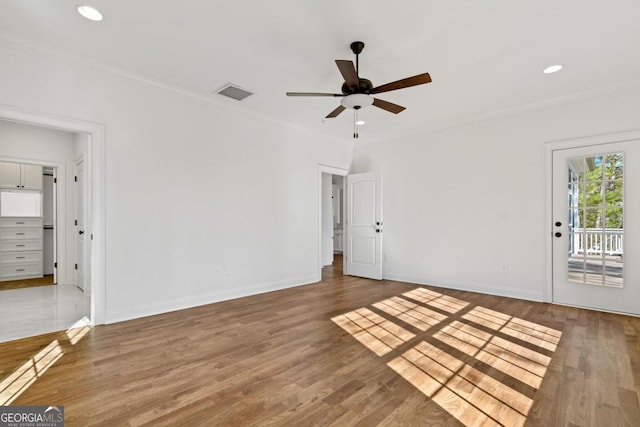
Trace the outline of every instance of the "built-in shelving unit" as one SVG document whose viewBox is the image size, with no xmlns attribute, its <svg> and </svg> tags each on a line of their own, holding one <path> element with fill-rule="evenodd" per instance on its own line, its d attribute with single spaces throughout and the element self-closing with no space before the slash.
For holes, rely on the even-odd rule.
<svg viewBox="0 0 640 427">
<path fill-rule="evenodd" d="M 0 281 L 43 277 L 43 229 L 42 218 L 26 217 L 2 217 L 0 221 Z"/>
<path fill-rule="evenodd" d="M 0 281 L 35 278 L 43 277 L 43 233 L 44 229 L 42 211 L 43 167 L 39 165 L 9 162 L 0 162 Z"/>
</svg>

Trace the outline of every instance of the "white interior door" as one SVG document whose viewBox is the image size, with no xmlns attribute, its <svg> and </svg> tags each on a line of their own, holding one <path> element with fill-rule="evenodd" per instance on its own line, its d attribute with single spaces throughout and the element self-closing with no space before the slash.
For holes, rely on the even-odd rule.
<svg viewBox="0 0 640 427">
<path fill-rule="evenodd" d="M 381 280 L 382 277 L 382 183 L 380 174 L 370 173 L 347 175 L 347 238 L 344 264 L 345 274 Z"/>
<path fill-rule="evenodd" d="M 553 221 L 551 228 L 553 243 L 553 302 L 615 312 L 640 314 L 640 227 L 637 220 L 640 214 L 640 140 L 558 150 L 553 151 Z"/>
<path fill-rule="evenodd" d="M 85 167 L 83 159 L 79 159 L 76 163 L 75 201 L 76 234 L 75 251 L 75 271 L 76 285 L 86 293 L 90 292 L 87 285 L 88 269 L 88 241 L 86 231 L 86 192 Z"/>
</svg>

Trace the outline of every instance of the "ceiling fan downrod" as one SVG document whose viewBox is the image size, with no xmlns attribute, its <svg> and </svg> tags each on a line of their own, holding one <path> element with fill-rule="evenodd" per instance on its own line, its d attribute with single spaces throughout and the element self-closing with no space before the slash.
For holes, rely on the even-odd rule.
<svg viewBox="0 0 640 427">
<path fill-rule="evenodd" d="M 355 41 L 350 44 L 350 47 L 352 51 L 356 56 L 356 76 L 359 82 L 359 55 L 363 50 L 365 45 L 364 42 L 360 41 Z"/>
</svg>

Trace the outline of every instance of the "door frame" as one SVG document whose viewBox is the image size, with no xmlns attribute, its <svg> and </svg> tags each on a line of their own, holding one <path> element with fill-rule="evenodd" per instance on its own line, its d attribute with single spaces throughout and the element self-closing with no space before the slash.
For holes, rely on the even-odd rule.
<svg viewBox="0 0 640 427">
<path fill-rule="evenodd" d="M 623 132 L 553 141 L 548 141 L 543 144 L 544 167 L 545 197 L 545 211 L 543 228 L 545 237 L 545 248 L 544 252 L 545 272 L 545 281 L 543 291 L 543 302 L 553 303 L 553 240 L 551 224 L 553 223 L 553 151 L 581 147 L 602 145 L 620 142 L 626 142 L 640 139 L 640 130 L 633 130 Z"/>
<path fill-rule="evenodd" d="M 88 218 L 92 239 L 91 262 L 91 325 L 105 324 L 106 290 L 106 209 L 106 152 L 105 125 L 69 117 L 60 116 L 49 113 L 24 109 L 0 104 L 0 119 L 76 133 L 88 134 L 88 155 L 86 159 L 86 175 L 88 180 L 89 200 L 87 200 Z M 62 220 L 59 216 L 58 221 Z"/>
<path fill-rule="evenodd" d="M 54 236 L 53 249 L 53 259 L 54 265 L 53 272 L 54 285 L 58 285 L 59 273 L 58 265 L 59 239 L 59 228 L 58 223 L 59 215 L 57 211 L 59 206 L 60 206 L 58 198 L 59 189 L 58 186 L 58 167 L 53 167 L 53 196 L 52 194 L 53 202 L 52 212 L 53 218 L 53 232 Z M 63 218 L 67 212 L 62 212 Z M 66 245 L 66 238 L 64 242 Z"/>
<path fill-rule="evenodd" d="M 323 173 L 342 176 L 344 177 L 348 175 L 349 171 L 350 170 L 322 164 L 318 164 L 317 180 L 318 186 L 317 196 L 318 208 L 317 210 L 318 214 L 318 237 L 317 264 L 317 272 L 316 281 L 318 282 L 322 280 L 322 208 L 322 177 Z M 343 211 L 344 207 L 342 207 Z"/>
</svg>

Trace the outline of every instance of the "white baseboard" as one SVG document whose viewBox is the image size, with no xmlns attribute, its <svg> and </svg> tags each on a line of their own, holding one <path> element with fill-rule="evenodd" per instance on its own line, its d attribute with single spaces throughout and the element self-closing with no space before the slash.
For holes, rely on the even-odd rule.
<svg viewBox="0 0 640 427">
<path fill-rule="evenodd" d="M 430 286 L 479 293 L 538 302 L 543 302 L 544 298 L 542 289 L 538 292 L 514 288 L 500 287 L 493 285 L 478 283 L 471 283 L 457 282 L 453 283 L 427 279 L 423 277 L 412 276 L 390 273 L 385 275 L 384 279 Z"/>
<path fill-rule="evenodd" d="M 105 324 L 115 323 L 155 315 L 191 308 L 223 301 L 270 292 L 273 291 L 316 283 L 319 281 L 316 274 L 303 277 L 274 282 L 251 285 L 240 288 L 228 289 L 208 294 L 189 296 L 164 301 L 160 301 L 112 310 L 107 310 L 105 314 Z"/>
<path fill-rule="evenodd" d="M 181 310 L 247 296 L 256 295 L 273 291 L 316 283 L 320 280 L 317 274 L 308 276 L 275 282 L 256 284 L 241 288 L 229 289 L 208 294 L 178 298 L 166 301 L 161 301 L 106 311 L 106 324 L 114 323 Z M 384 279 L 416 284 L 480 293 L 539 302 L 543 301 L 543 291 L 537 292 L 519 289 L 498 287 L 486 284 L 458 282 L 454 283 L 428 279 L 422 277 L 390 273 L 385 275 Z"/>
</svg>

